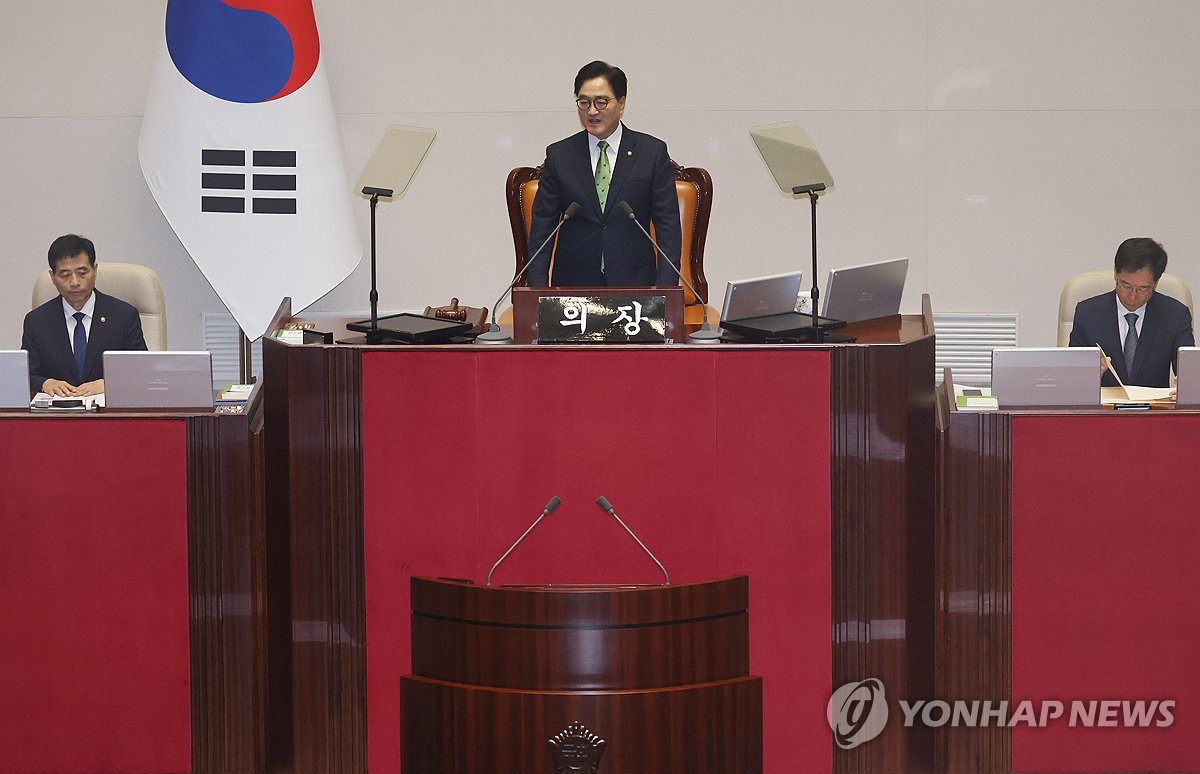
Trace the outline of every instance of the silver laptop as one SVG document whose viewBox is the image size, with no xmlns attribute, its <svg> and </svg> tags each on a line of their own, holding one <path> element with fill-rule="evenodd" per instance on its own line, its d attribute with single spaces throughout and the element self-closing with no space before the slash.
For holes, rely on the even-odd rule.
<svg viewBox="0 0 1200 774">
<path fill-rule="evenodd" d="M 996 396 L 1001 407 L 1097 407 L 1100 402 L 1100 354 L 1097 348 L 1091 347 L 1071 348 L 998 348 L 992 350 L 992 394 Z"/>
<path fill-rule="evenodd" d="M 213 388 L 210 352 L 203 351 L 106 351 L 103 356 L 106 408 L 201 408 L 213 406 Z"/>
<path fill-rule="evenodd" d="M 823 306 L 822 315 L 826 317 L 851 322 L 895 315 L 899 312 L 909 261 L 908 257 L 831 270 L 828 277 Z"/>
<path fill-rule="evenodd" d="M 28 353 L 22 349 L 12 351 L 0 351 L 0 408 L 21 408 L 28 409 L 30 404 L 30 376 L 28 366 Z"/>
<path fill-rule="evenodd" d="M 721 316 L 721 320 L 741 320 L 794 311 L 796 307 L 804 272 L 791 273 L 740 280 L 731 281 L 727 285 Z"/>
<path fill-rule="evenodd" d="M 1177 382 L 1176 405 L 1180 407 L 1200 407 L 1200 347 L 1182 347 L 1178 349 L 1176 365 Z"/>
</svg>

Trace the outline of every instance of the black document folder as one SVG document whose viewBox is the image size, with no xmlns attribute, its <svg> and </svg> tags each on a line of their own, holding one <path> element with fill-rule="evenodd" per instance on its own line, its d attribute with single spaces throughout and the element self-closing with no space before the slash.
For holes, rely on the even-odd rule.
<svg viewBox="0 0 1200 774">
<path fill-rule="evenodd" d="M 811 338 L 813 330 L 812 315 L 807 313 L 793 312 L 786 312 L 777 314 L 738 320 L 721 320 L 721 328 L 753 341 L 784 340 L 804 341 Z M 822 332 L 845 327 L 847 322 L 818 316 L 818 325 Z"/>
</svg>

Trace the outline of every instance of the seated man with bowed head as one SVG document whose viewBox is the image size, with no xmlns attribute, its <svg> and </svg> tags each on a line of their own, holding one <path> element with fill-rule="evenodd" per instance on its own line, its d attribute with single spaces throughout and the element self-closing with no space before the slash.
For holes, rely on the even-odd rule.
<svg viewBox="0 0 1200 774">
<path fill-rule="evenodd" d="M 1152 239 L 1143 237 L 1126 239 L 1119 247 L 1115 256 L 1115 290 L 1081 301 L 1076 306 L 1069 342 L 1070 346 L 1101 346 L 1124 384 L 1154 387 L 1170 387 L 1170 373 L 1180 346 L 1195 346 L 1191 314 L 1187 306 L 1176 299 L 1154 292 L 1166 268 L 1168 256 L 1162 246 Z M 1116 382 L 1106 370 L 1102 380 L 1102 386 L 1116 386 Z"/>
<path fill-rule="evenodd" d="M 674 264 L 679 264 L 682 241 L 678 198 L 666 143 L 623 126 L 621 120 L 626 102 L 627 80 L 622 70 L 598 60 L 581 67 L 574 81 L 575 101 L 583 131 L 548 146 L 533 207 L 528 247 L 531 256 L 552 232 L 566 208 L 575 201 L 580 205 L 578 212 L 562 226 L 555 245 L 548 245 L 528 269 L 529 286 L 678 286 L 679 277 L 672 265 L 657 259 L 653 245 L 617 204 L 627 201 L 641 225 L 648 230 L 652 222 L 657 243 Z M 554 247 L 553 276 L 551 278 L 550 250 Z"/>
<path fill-rule="evenodd" d="M 109 350 L 146 350 L 139 314 L 132 305 L 94 290 L 98 269 L 93 241 L 77 235 L 69 234 L 56 238 L 49 248 L 48 259 L 50 276 L 60 295 L 28 313 L 24 319 L 22 346 L 29 354 L 30 384 L 33 392 L 44 392 L 57 397 L 81 397 L 103 393 L 102 354 Z"/>
</svg>

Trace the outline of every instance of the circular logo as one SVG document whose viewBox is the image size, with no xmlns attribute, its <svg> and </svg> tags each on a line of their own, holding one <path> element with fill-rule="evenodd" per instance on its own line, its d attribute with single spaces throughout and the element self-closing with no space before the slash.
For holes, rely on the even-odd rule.
<svg viewBox="0 0 1200 774">
<path fill-rule="evenodd" d="M 310 80 L 318 64 L 320 48 L 311 0 L 167 0 L 165 32 L 168 52 L 178 72 L 194 86 L 212 96 L 225 101 L 250 104 L 270 101 L 292 94 Z"/>
<path fill-rule="evenodd" d="M 858 682 L 846 683 L 834 692 L 827 705 L 827 720 L 834 734 L 836 744 L 843 749 L 852 749 L 878 736 L 884 729 L 888 716 L 884 686 L 879 679 L 872 678 Z"/>
</svg>

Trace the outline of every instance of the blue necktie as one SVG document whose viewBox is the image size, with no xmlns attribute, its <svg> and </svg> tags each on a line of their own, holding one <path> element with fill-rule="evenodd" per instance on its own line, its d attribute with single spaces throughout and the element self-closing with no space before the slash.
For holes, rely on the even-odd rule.
<svg viewBox="0 0 1200 774">
<path fill-rule="evenodd" d="M 73 339 L 74 357 L 77 368 L 80 384 L 85 380 L 85 366 L 87 350 L 87 335 L 85 326 L 83 321 L 85 316 L 84 312 L 74 312 L 74 316 L 76 323 L 73 334 Z"/>
</svg>

